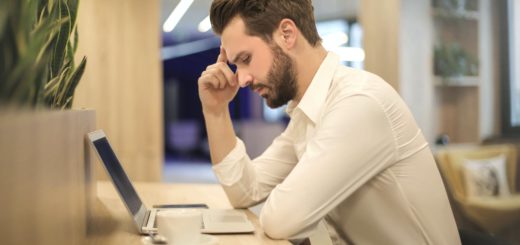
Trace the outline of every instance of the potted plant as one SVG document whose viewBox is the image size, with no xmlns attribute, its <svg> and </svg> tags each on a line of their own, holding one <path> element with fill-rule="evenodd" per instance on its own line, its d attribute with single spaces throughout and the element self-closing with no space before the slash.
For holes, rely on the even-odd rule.
<svg viewBox="0 0 520 245">
<path fill-rule="evenodd" d="M 2 56 L 0 63 L 0 106 L 38 108 L 66 109 L 71 107 L 73 99 L 73 93 L 80 80 L 86 65 L 86 57 L 75 67 L 74 56 L 77 47 L 78 33 L 76 26 L 76 19 L 79 0 L 50 0 L 46 1 L 14 0 L 7 0 L 0 3 L 0 52 Z"/>
<path fill-rule="evenodd" d="M 83 110 L 70 110 L 73 100 L 74 91 L 79 82 L 86 67 L 85 56 L 77 65 L 74 59 L 77 46 L 78 34 L 76 22 L 79 0 L 1 0 L 0 5 L 0 136 L 0 190 L 4 212 L 0 216 L 0 223 L 7 224 L 0 229 L 3 244 L 84 244 L 86 240 L 88 211 L 93 200 L 94 193 L 90 162 L 90 153 L 86 145 L 85 134 L 95 128 L 95 115 L 93 111 Z"/>
<path fill-rule="evenodd" d="M 435 47 L 434 54 L 434 73 L 442 78 L 443 83 L 448 84 L 450 79 L 458 78 L 468 76 L 466 77 L 471 77 L 478 76 L 478 61 L 461 47 L 458 43 L 443 43 Z"/>
</svg>

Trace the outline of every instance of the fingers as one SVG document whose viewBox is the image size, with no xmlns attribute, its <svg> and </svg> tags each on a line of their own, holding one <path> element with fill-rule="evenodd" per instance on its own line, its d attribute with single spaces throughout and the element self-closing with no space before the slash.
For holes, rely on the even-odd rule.
<svg viewBox="0 0 520 245">
<path fill-rule="evenodd" d="M 237 78 L 236 76 L 226 63 L 220 63 L 216 64 L 217 67 L 213 69 L 217 69 L 227 80 L 230 85 L 235 86 L 237 83 Z"/>
<path fill-rule="evenodd" d="M 221 82 L 214 74 L 206 72 L 204 72 L 199 79 L 199 86 L 202 86 L 206 88 L 219 89 L 221 89 L 221 87 L 225 87 L 224 83 Z"/>
<path fill-rule="evenodd" d="M 207 68 L 201 75 L 199 79 L 199 83 L 208 84 L 212 87 L 216 89 L 222 89 L 229 85 L 232 86 L 236 86 L 237 80 L 235 75 L 225 63 L 220 62 L 216 64 L 209 66 Z"/>
<path fill-rule="evenodd" d="M 206 81 L 206 83 L 212 85 L 210 86 L 216 89 L 221 89 L 225 88 L 228 83 L 226 78 L 225 77 L 221 72 L 215 71 L 204 71 L 202 75 L 203 80 L 201 81 Z"/>
<path fill-rule="evenodd" d="M 222 62 L 227 63 L 228 59 L 227 60 L 227 55 L 225 50 L 221 45 L 220 49 L 220 53 L 217 59 L 217 63 L 220 62 Z"/>
<path fill-rule="evenodd" d="M 208 66 L 199 79 L 199 83 L 204 85 L 208 85 L 216 89 L 222 89 L 229 85 L 233 87 L 238 84 L 237 77 L 230 68 L 227 63 L 227 55 L 225 50 L 220 46 L 220 53 L 215 64 Z"/>
<path fill-rule="evenodd" d="M 220 68 L 223 72 L 229 83 L 234 86 L 237 83 L 235 74 L 232 72 L 227 63 L 228 62 L 227 55 L 227 54 L 224 48 L 221 45 L 220 49 L 220 53 L 218 57 L 217 62 L 215 65 L 216 66 L 220 67 Z"/>
</svg>

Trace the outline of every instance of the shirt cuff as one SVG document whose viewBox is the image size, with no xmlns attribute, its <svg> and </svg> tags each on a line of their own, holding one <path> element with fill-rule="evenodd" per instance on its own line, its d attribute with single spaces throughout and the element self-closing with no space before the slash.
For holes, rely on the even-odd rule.
<svg viewBox="0 0 520 245">
<path fill-rule="evenodd" d="M 237 137 L 235 146 L 222 161 L 216 164 L 212 167 L 215 174 L 217 178 L 221 184 L 226 186 L 230 186 L 238 182 L 242 177 L 243 170 L 244 166 L 244 158 L 247 158 L 246 150 L 243 142 Z"/>
</svg>

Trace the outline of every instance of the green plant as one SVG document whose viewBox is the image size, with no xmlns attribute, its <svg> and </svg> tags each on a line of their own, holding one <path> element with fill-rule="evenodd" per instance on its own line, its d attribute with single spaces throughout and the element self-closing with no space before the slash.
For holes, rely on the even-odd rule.
<svg viewBox="0 0 520 245">
<path fill-rule="evenodd" d="M 451 10 L 456 9 L 459 5 L 460 0 L 432 0 L 433 2 L 432 6 L 439 8 Z"/>
<path fill-rule="evenodd" d="M 86 66 L 86 58 L 84 57 L 79 65 L 75 67 L 74 56 L 78 42 L 78 36 L 76 22 L 79 0 L 0 0 L 0 107 L 18 107 L 64 109 L 71 108 L 74 92 L 81 78 Z"/>
<path fill-rule="evenodd" d="M 474 76 L 478 75 L 478 61 L 465 51 L 458 43 L 444 44 L 435 47 L 434 56 L 434 70 L 435 74 L 440 76 L 444 78 L 466 76 Z"/>
</svg>

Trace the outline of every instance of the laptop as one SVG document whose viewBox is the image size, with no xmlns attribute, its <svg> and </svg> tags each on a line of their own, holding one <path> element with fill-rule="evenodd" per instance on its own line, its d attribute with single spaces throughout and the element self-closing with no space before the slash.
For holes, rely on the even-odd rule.
<svg viewBox="0 0 520 245">
<path fill-rule="evenodd" d="M 149 234 L 157 232 L 156 221 L 155 223 L 157 213 L 166 210 L 173 208 L 200 208 L 202 215 L 201 233 L 211 234 L 228 233 L 253 233 L 255 229 L 253 225 L 244 213 L 237 210 L 229 209 L 208 209 L 207 204 L 183 204 L 161 205 L 154 205 L 152 209 L 147 208 L 140 198 L 114 152 L 105 134 L 101 129 L 87 134 L 88 138 L 104 166 L 126 207 L 132 217 L 138 231 L 142 234 Z"/>
</svg>

